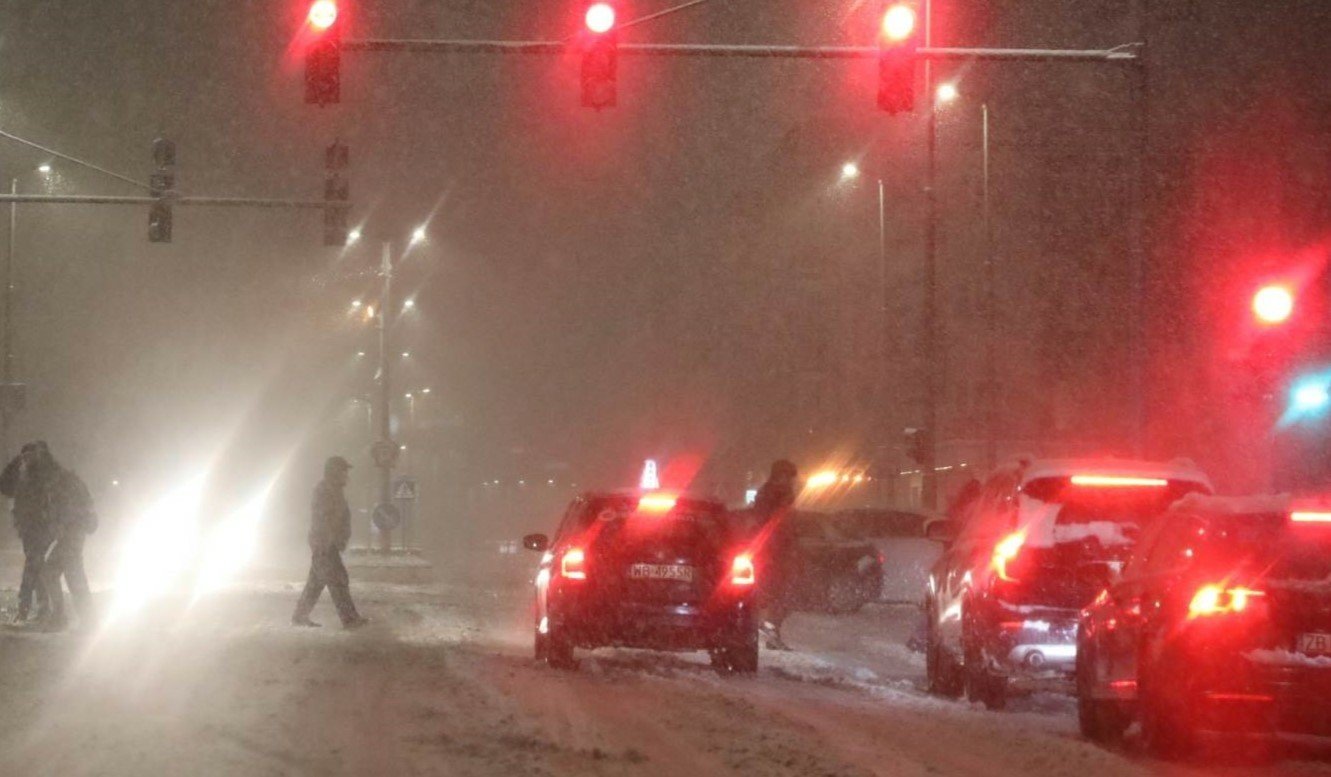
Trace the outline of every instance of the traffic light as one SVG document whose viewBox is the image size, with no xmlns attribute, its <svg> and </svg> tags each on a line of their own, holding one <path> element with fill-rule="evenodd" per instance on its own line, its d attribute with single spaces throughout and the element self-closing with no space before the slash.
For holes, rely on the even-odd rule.
<svg viewBox="0 0 1331 777">
<path fill-rule="evenodd" d="M 878 104 L 881 109 L 891 114 L 913 111 L 914 105 L 915 56 L 918 47 L 917 16 L 915 8 L 907 3 L 894 3 L 884 11 L 879 39 L 879 71 Z"/>
<path fill-rule="evenodd" d="M 175 195 L 175 180 L 176 148 L 173 141 L 159 137 L 153 141 L 152 150 L 155 168 L 150 178 L 150 194 L 155 200 L 150 206 L 148 233 L 150 242 L 159 243 L 170 243 L 172 238 L 173 211 L 171 202 Z"/>
<path fill-rule="evenodd" d="M 341 28 L 337 0 L 317 0 L 311 5 L 307 18 L 310 39 L 305 54 L 305 103 L 321 106 L 338 103 L 340 99 L 340 56 Z"/>
<path fill-rule="evenodd" d="M 1267 326 L 1273 326 L 1286 323 L 1294 312 L 1294 293 L 1288 286 L 1277 284 L 1262 286 L 1254 295 L 1252 302 L 1252 309 L 1258 323 Z"/>
<path fill-rule="evenodd" d="M 349 184 L 345 172 L 349 164 L 349 148 L 338 140 L 326 147 L 325 158 L 325 171 L 324 246 L 345 247 L 348 238 Z"/>
<path fill-rule="evenodd" d="M 918 464 L 928 464 L 928 430 L 921 428 L 906 428 L 905 433 L 905 441 L 907 456 Z"/>
<path fill-rule="evenodd" d="M 614 6 L 607 2 L 596 2 L 588 7 L 585 16 L 586 31 L 584 39 L 581 69 L 581 104 L 585 107 L 599 109 L 615 106 L 617 101 L 617 53 L 616 12 Z"/>
</svg>

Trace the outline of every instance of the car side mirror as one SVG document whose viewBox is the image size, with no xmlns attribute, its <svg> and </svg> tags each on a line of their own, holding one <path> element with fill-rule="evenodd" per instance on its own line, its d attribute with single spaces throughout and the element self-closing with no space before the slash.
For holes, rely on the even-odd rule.
<svg viewBox="0 0 1331 777">
<path fill-rule="evenodd" d="M 924 537 L 929 540 L 946 545 L 954 542 L 959 532 L 960 524 L 954 519 L 943 518 L 930 521 L 924 526 Z"/>
<path fill-rule="evenodd" d="M 549 546 L 549 539 L 545 534 L 531 534 L 524 536 L 522 541 L 523 547 L 529 550 L 540 552 L 546 551 Z"/>
</svg>

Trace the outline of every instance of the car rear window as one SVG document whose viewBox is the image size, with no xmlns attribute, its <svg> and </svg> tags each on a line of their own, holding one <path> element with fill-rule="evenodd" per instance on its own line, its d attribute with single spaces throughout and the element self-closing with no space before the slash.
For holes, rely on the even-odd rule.
<svg viewBox="0 0 1331 777">
<path fill-rule="evenodd" d="M 1037 536 L 1031 538 L 1034 544 L 1061 544 L 1095 540 L 1104 545 L 1127 545 L 1137 541 L 1142 526 L 1186 493 L 1206 490 L 1202 485 L 1187 481 L 1167 481 L 1160 486 L 1075 485 L 1069 477 L 1035 479 L 1022 486 L 1023 497 L 1030 501 L 1023 512 L 1035 516 Z"/>
<path fill-rule="evenodd" d="M 701 535 L 715 542 L 722 542 L 728 535 L 728 525 L 722 508 L 703 502 L 680 501 L 676 508 L 664 514 L 639 513 L 637 498 L 627 497 L 599 497 L 589 501 L 578 516 L 578 528 L 583 531 L 594 530 L 599 523 L 606 528 L 614 527 L 616 535 L 625 529 L 640 530 L 666 542 Z"/>
<path fill-rule="evenodd" d="M 1331 584 L 1331 526 L 1292 527 L 1284 513 L 1227 517 L 1213 522 L 1204 545 L 1206 556 L 1218 564 L 1259 571 L 1267 580 L 1283 580 Z"/>
</svg>

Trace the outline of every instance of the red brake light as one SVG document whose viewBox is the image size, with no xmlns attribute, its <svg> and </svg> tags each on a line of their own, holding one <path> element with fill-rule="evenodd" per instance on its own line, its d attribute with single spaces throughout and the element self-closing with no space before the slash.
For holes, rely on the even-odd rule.
<svg viewBox="0 0 1331 777">
<path fill-rule="evenodd" d="M 1015 578 L 1011 577 L 1008 572 L 1008 565 L 1017 557 L 1026 538 L 1026 531 L 1020 531 L 1009 535 L 1000 541 L 994 548 L 991 567 L 1000 579 L 1009 582 L 1016 582 Z"/>
<path fill-rule="evenodd" d="M 579 548 L 571 548 L 562 555 L 560 568 L 561 574 L 564 578 L 572 580 L 586 580 L 586 573 L 585 552 Z"/>
<path fill-rule="evenodd" d="M 1293 511 L 1290 516 L 1291 521 L 1298 523 L 1331 523 L 1331 512 L 1305 511 Z"/>
<path fill-rule="evenodd" d="M 1102 487 L 1166 487 L 1168 483 L 1167 479 L 1146 477 L 1082 474 L 1071 476 L 1071 484 L 1079 486 Z"/>
<path fill-rule="evenodd" d="M 1201 587 L 1194 595 L 1189 604 L 1189 617 L 1194 618 L 1233 613 L 1241 613 L 1247 611 L 1252 607 L 1254 599 L 1265 596 L 1264 592 L 1240 587 L 1228 587 L 1218 584 L 1210 584 Z"/>
<path fill-rule="evenodd" d="M 671 495 L 665 494 L 650 494 L 642 496 L 638 503 L 638 511 L 657 513 L 665 513 L 675 509 L 677 502 L 677 498 Z"/>
<path fill-rule="evenodd" d="M 338 14 L 338 7 L 335 0 L 318 0 L 311 5 L 307 18 L 310 25 L 321 32 L 329 29 L 336 22 Z"/>
<path fill-rule="evenodd" d="M 756 580 L 755 567 L 751 554 L 746 552 L 735 557 L 732 563 L 731 584 L 738 586 L 753 586 Z"/>
</svg>

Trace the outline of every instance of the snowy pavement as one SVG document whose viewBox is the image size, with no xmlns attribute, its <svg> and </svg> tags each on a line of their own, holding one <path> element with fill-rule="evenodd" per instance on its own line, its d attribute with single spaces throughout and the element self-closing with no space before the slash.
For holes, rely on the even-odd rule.
<svg viewBox="0 0 1331 777">
<path fill-rule="evenodd" d="M 1144 758 L 1131 737 L 1122 750 L 1106 750 L 1079 739 L 1070 698 L 1048 695 L 1017 701 L 1012 712 L 992 713 L 969 704 L 933 699 L 922 691 L 923 660 L 903 647 L 917 613 L 910 606 L 873 606 L 853 616 L 795 615 L 786 629 L 791 653 L 765 652 L 756 677 L 720 677 L 701 656 L 610 650 L 584 654 L 579 672 L 551 671 L 530 659 L 530 601 L 525 591 L 461 585 L 355 584 L 359 605 L 375 622 L 360 632 L 341 631 L 326 599 L 315 613 L 326 628 L 300 631 L 285 625 L 299 585 L 292 580 L 242 585 L 193 604 L 169 601 L 109 629 L 52 635 L 0 630 L 0 751 L 5 775 L 285 774 L 610 775 L 946 775 L 1331 774 L 1331 759 L 1304 752 L 1280 763 L 1225 768 L 1164 764 Z"/>
</svg>

